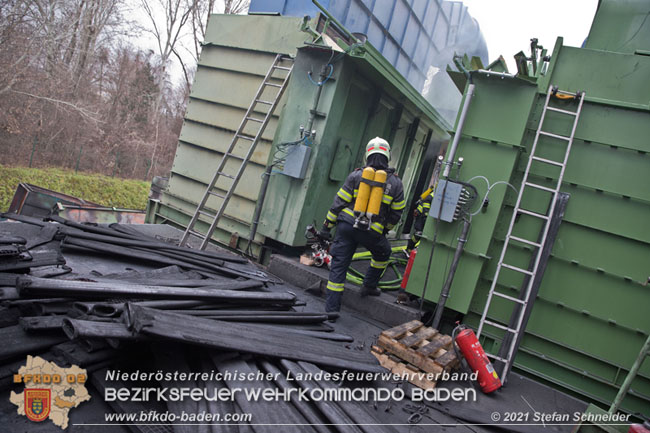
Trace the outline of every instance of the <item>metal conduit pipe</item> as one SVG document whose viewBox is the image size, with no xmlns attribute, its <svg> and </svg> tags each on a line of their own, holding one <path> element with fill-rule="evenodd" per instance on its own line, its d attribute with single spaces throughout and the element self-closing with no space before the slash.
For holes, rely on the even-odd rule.
<svg viewBox="0 0 650 433">
<path fill-rule="evenodd" d="M 462 109 L 461 114 L 451 146 L 449 150 L 443 174 L 444 177 L 448 177 L 451 169 L 457 148 L 462 132 L 470 104 L 473 98 L 474 94 L 475 85 L 470 82 L 468 89 Z"/>
<path fill-rule="evenodd" d="M 489 70 L 480 69 L 476 71 L 476 72 L 482 75 L 499 77 L 503 79 L 505 78 L 512 79 L 516 77 L 516 75 L 502 72 L 491 71 Z"/>
<path fill-rule="evenodd" d="M 455 252 L 450 269 L 443 287 L 440 294 L 438 302 L 435 309 L 431 326 L 435 329 L 438 329 L 442 316 L 443 311 L 446 303 L 459 261 L 467 239 L 470 226 L 470 222 L 469 219 L 465 219 L 461 233 L 458 239 L 458 243 Z"/>
</svg>

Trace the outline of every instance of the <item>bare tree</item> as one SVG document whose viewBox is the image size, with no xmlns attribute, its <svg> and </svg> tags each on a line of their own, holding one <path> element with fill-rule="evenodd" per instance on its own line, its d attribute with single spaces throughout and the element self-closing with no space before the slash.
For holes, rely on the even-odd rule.
<svg viewBox="0 0 650 433">
<path fill-rule="evenodd" d="M 223 14 L 239 14 L 244 12 L 248 10 L 250 4 L 250 0 L 224 0 L 224 7 Z"/>
</svg>

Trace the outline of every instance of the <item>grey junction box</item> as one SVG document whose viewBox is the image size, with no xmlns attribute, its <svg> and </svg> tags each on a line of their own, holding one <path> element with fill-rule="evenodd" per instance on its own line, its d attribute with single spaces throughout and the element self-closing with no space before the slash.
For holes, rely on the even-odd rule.
<svg viewBox="0 0 650 433">
<path fill-rule="evenodd" d="M 428 215 L 437 219 L 440 212 L 440 220 L 447 222 L 452 222 L 454 217 L 455 212 L 462 190 L 462 185 L 454 182 L 449 182 L 445 180 L 440 180 L 434 193 L 431 207 Z M 442 213 L 439 211 L 441 204 L 441 200 L 443 193 L 444 190 L 444 203 L 442 206 Z"/>
<path fill-rule="evenodd" d="M 285 159 L 284 167 L 282 173 L 288 176 L 300 179 L 304 179 L 310 155 L 311 155 L 311 147 L 300 144 L 291 147 Z"/>
</svg>

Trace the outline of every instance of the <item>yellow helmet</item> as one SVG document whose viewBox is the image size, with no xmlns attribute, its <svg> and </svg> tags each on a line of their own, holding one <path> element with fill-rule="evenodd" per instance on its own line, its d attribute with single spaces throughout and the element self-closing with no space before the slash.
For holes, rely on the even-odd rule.
<svg viewBox="0 0 650 433">
<path fill-rule="evenodd" d="M 365 159 L 366 161 L 371 154 L 378 153 L 385 155 L 390 162 L 390 146 L 388 142 L 382 138 L 376 137 L 369 141 L 366 147 Z"/>
</svg>

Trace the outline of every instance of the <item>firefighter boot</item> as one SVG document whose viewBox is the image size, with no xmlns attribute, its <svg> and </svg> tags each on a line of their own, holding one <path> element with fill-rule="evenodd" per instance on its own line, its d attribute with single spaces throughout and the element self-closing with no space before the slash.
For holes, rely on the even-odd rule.
<svg viewBox="0 0 650 433">
<path fill-rule="evenodd" d="M 325 312 L 330 313 L 339 312 L 341 308 L 341 303 L 343 292 L 341 291 L 334 291 L 330 289 L 326 290 L 326 295 Z M 335 321 L 335 319 L 330 321 Z"/>
<path fill-rule="evenodd" d="M 361 297 L 372 296 L 380 296 L 381 292 L 381 291 L 378 287 L 372 288 L 368 287 L 364 285 L 363 287 L 362 285 L 361 294 L 360 292 Z"/>
</svg>

